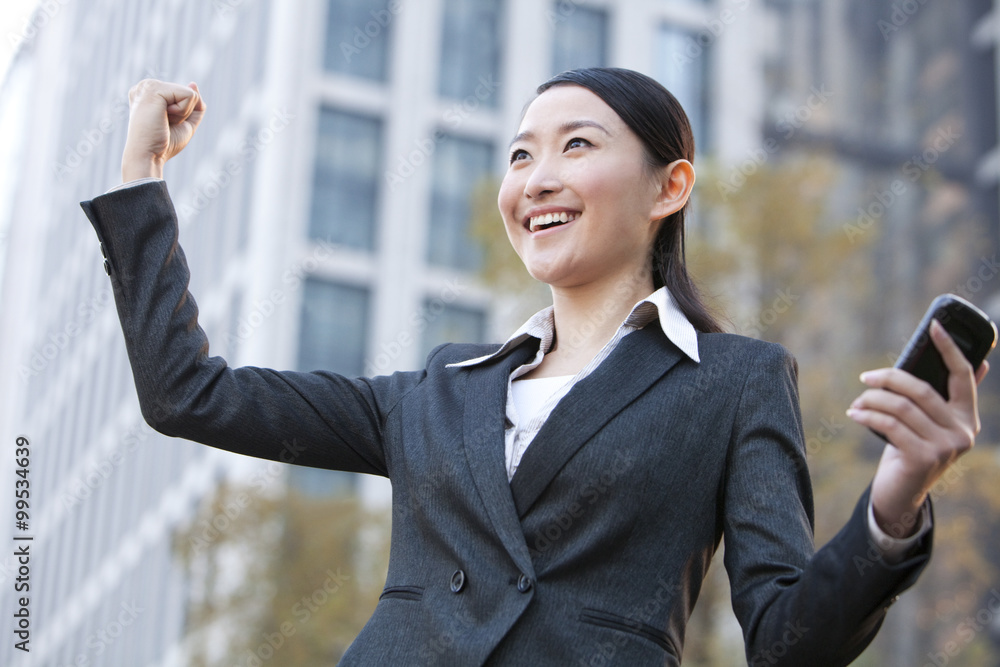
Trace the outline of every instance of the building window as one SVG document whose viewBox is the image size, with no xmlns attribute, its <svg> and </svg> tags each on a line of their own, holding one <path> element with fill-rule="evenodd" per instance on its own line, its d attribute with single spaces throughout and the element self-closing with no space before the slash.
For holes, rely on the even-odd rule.
<svg viewBox="0 0 1000 667">
<path fill-rule="evenodd" d="M 490 175 L 493 155 L 492 145 L 487 142 L 444 136 L 435 150 L 434 178 L 429 219 L 428 261 L 432 264 L 470 271 L 478 269 L 481 264 L 481 250 L 469 234 L 469 223 L 471 215 L 471 197 L 477 186 Z"/>
<path fill-rule="evenodd" d="M 305 371 L 325 370 L 349 376 L 360 376 L 363 372 L 364 359 L 366 347 L 370 295 L 367 289 L 308 278 L 304 285 L 299 344 L 298 368 Z"/>
<path fill-rule="evenodd" d="M 493 107 L 497 104 L 496 96 L 492 94 L 496 89 L 499 73 L 501 38 L 502 0 L 444 0 L 443 24 L 440 69 L 439 94 L 443 97 L 454 99 L 465 99 L 471 96 L 484 106 Z"/>
<path fill-rule="evenodd" d="M 378 119 L 325 108 L 319 112 L 317 150 L 309 234 L 311 238 L 364 250 L 373 250 L 376 224 L 380 158 L 382 150 L 382 124 Z"/>
<path fill-rule="evenodd" d="M 432 298 L 425 301 L 423 313 L 427 326 L 423 333 L 422 348 L 422 359 L 426 357 L 435 347 L 443 343 L 453 342 L 474 343 L 483 342 L 485 338 L 486 316 L 481 310 L 446 304 L 442 298 Z"/>
<path fill-rule="evenodd" d="M 607 62 L 608 24 L 608 14 L 603 10 L 574 6 L 572 12 L 564 13 L 554 10 L 553 42 L 553 72 L 557 74 L 567 70 L 588 67 L 604 67 Z"/>
<path fill-rule="evenodd" d="M 687 114 L 694 134 L 697 152 L 704 155 L 710 148 L 709 120 L 710 108 L 709 100 L 710 76 L 710 49 L 699 42 L 697 34 L 674 26 L 665 26 L 660 30 L 657 42 L 657 53 L 656 77 L 677 99 Z"/>
<path fill-rule="evenodd" d="M 348 376 L 362 376 L 367 339 L 370 295 L 367 289 L 333 283 L 309 277 L 303 286 L 303 301 L 299 342 L 298 368 L 305 371 L 324 370 Z M 304 494 L 312 496 L 329 496 L 347 493 L 354 489 L 354 476 L 343 472 L 296 466 L 290 466 L 289 471 L 289 484 Z"/>
<path fill-rule="evenodd" d="M 400 6 L 398 0 L 329 0 L 328 7 L 324 68 L 328 71 L 380 81 L 386 81 L 390 54 L 390 35 Z"/>
</svg>

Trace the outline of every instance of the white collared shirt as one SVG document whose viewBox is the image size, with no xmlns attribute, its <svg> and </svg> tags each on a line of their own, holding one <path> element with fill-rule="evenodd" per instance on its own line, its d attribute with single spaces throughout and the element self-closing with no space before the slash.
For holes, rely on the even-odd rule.
<svg viewBox="0 0 1000 667">
<path fill-rule="evenodd" d="M 696 330 L 684 315 L 666 288 L 661 288 L 636 304 L 614 335 L 583 369 L 573 376 L 566 376 L 563 382 L 554 382 L 555 378 L 541 380 L 517 380 L 538 366 L 546 353 L 551 350 L 555 337 L 555 326 L 553 308 L 549 306 L 534 315 L 508 339 L 501 348 L 492 354 L 448 365 L 451 367 L 467 367 L 476 365 L 505 354 L 529 336 L 542 340 L 534 359 L 512 371 L 508 381 L 506 408 L 505 453 L 508 480 L 512 479 L 528 446 L 546 422 L 552 410 L 574 385 L 588 376 L 612 353 L 624 336 L 658 319 L 665 334 L 683 353 L 694 361 L 699 362 Z M 530 415 L 520 415 L 517 409 L 521 392 L 530 392 L 537 398 L 539 381 L 549 390 L 547 399 Z M 536 386 L 530 387 L 523 386 L 526 382 Z"/>
</svg>

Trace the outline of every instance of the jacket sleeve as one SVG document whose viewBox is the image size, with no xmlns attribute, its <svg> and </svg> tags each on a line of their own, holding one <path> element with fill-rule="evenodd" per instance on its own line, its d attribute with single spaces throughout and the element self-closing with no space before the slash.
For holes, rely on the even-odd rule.
<svg viewBox="0 0 1000 667">
<path fill-rule="evenodd" d="M 252 367 L 230 368 L 222 357 L 209 356 L 209 342 L 198 322 L 198 308 L 188 288 L 190 274 L 178 238 L 177 218 L 164 182 L 154 182 L 112 192 L 81 204 L 98 235 L 112 287 L 143 416 L 153 428 L 167 435 L 181 437 L 238 453 L 309 466 L 387 475 L 382 433 L 386 414 L 399 399 L 423 379 L 423 371 L 369 379 L 351 379 L 328 372 L 284 372 Z"/>
<path fill-rule="evenodd" d="M 846 525 L 827 545 L 814 554 L 812 493 L 807 467 L 798 398 L 796 363 L 783 347 L 768 344 L 754 362 L 743 388 L 729 452 L 724 492 L 725 563 L 731 583 L 733 607 L 743 627 L 748 665 L 847 665 L 864 650 L 878 631 L 886 612 L 901 591 L 912 585 L 930 557 L 931 533 L 926 534 L 902 561 L 891 565 L 882 559 L 880 549 L 871 541 L 867 524 L 868 490 L 864 492 Z"/>
</svg>

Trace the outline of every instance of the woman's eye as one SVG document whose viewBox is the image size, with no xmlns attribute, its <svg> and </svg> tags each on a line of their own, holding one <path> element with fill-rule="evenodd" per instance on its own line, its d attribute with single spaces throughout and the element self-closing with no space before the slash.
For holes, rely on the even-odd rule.
<svg viewBox="0 0 1000 667">
<path fill-rule="evenodd" d="M 518 160 L 525 159 L 529 156 L 527 152 L 522 149 L 517 149 L 511 152 L 510 159 L 510 164 Z"/>
<path fill-rule="evenodd" d="M 582 138 L 578 137 L 572 139 L 567 143 L 566 147 L 567 149 L 592 145 L 590 142 Z"/>
</svg>

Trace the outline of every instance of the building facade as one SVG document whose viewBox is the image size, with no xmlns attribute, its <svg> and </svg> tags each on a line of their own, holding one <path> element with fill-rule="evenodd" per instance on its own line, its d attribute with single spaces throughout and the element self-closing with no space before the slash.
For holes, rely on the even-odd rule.
<svg viewBox="0 0 1000 667">
<path fill-rule="evenodd" d="M 960 295 L 1000 320 L 1000 268 L 995 257 L 1000 244 L 1000 154 L 998 150 L 998 44 L 1000 13 L 992 0 L 965 0 L 949 3 L 891 0 L 770 0 L 767 4 L 781 37 L 768 65 L 765 137 L 784 146 L 782 158 L 805 152 L 827 156 L 839 175 L 829 218 L 852 246 L 872 252 L 870 296 L 859 310 L 844 310 L 841 316 L 857 323 L 857 337 L 843 344 L 889 352 L 877 360 L 890 366 L 934 296 L 948 291 Z M 935 587 L 936 574 L 927 573 L 919 586 L 901 598 L 869 653 L 881 664 L 889 667 L 963 660 L 992 665 L 1000 645 L 1000 623 L 992 616 L 979 626 L 975 637 L 955 639 L 964 628 L 951 601 L 967 595 L 976 607 L 988 588 L 956 591 L 954 581 Z M 983 428 L 976 446 L 992 447 L 1000 440 L 1000 381 L 991 373 L 980 387 L 979 405 Z M 817 89 L 827 91 L 827 98 L 805 126 L 796 122 L 804 104 Z M 944 508 L 960 505 L 957 491 L 934 496 Z M 993 518 L 985 507 L 962 520 L 984 521 Z M 985 558 L 994 570 L 999 564 L 991 546 Z M 869 438 L 873 458 L 881 451 L 882 442 Z M 941 567 L 949 556 L 939 554 L 931 565 Z M 830 341 L 819 353 L 828 355 L 837 342 Z M 965 563 L 960 570 L 983 572 Z"/>
<path fill-rule="evenodd" d="M 173 555 L 172 536 L 222 478 L 289 481 L 310 494 L 356 493 L 372 504 L 389 502 L 387 481 L 269 465 L 154 434 L 140 417 L 113 299 L 96 238 L 77 204 L 117 185 L 128 114 L 128 89 L 144 77 L 198 83 L 208 103 L 208 113 L 192 144 L 166 170 L 204 327 L 216 353 L 233 364 L 373 374 L 420 367 L 427 352 L 442 341 L 503 339 L 513 326 L 477 275 L 483 251 L 467 234 L 472 191 L 506 169 L 506 147 L 535 86 L 562 69 L 594 65 L 625 66 L 649 73 L 673 90 L 691 114 L 701 154 L 733 159 L 758 144 L 765 110 L 758 34 L 767 21 L 753 3 L 533 0 L 211 0 L 100 0 L 90 3 L 44 3 L 45 26 L 22 44 L 15 66 L 17 90 L 31 99 L 12 187 L 0 308 L 0 431 L 5 444 L 25 435 L 31 443 L 31 654 L 0 644 L 0 663 L 8 665 L 184 665 L 189 628 L 184 615 L 191 589 Z M 9 556 L 0 561 L 2 613 L 12 613 L 17 563 Z M 9 456 L 0 465 L 5 480 L 14 474 Z M 13 513 L 13 501 L 4 494 L 0 507 Z"/>
<path fill-rule="evenodd" d="M 867 317 L 870 346 L 898 347 L 935 294 L 946 291 L 955 292 L 1000 316 L 1000 282 L 990 258 L 1000 244 L 998 193 L 997 16 L 992 0 L 965 0 L 947 5 L 914 1 L 813 0 L 802 2 L 771 0 L 767 3 L 781 35 L 767 70 L 768 105 L 765 135 L 787 146 L 829 155 L 843 175 L 833 215 L 844 220 L 845 235 L 853 242 L 876 238 L 876 292 L 886 296 Z M 820 110 L 808 125 L 796 124 L 796 114 L 813 91 L 828 91 Z"/>
</svg>

